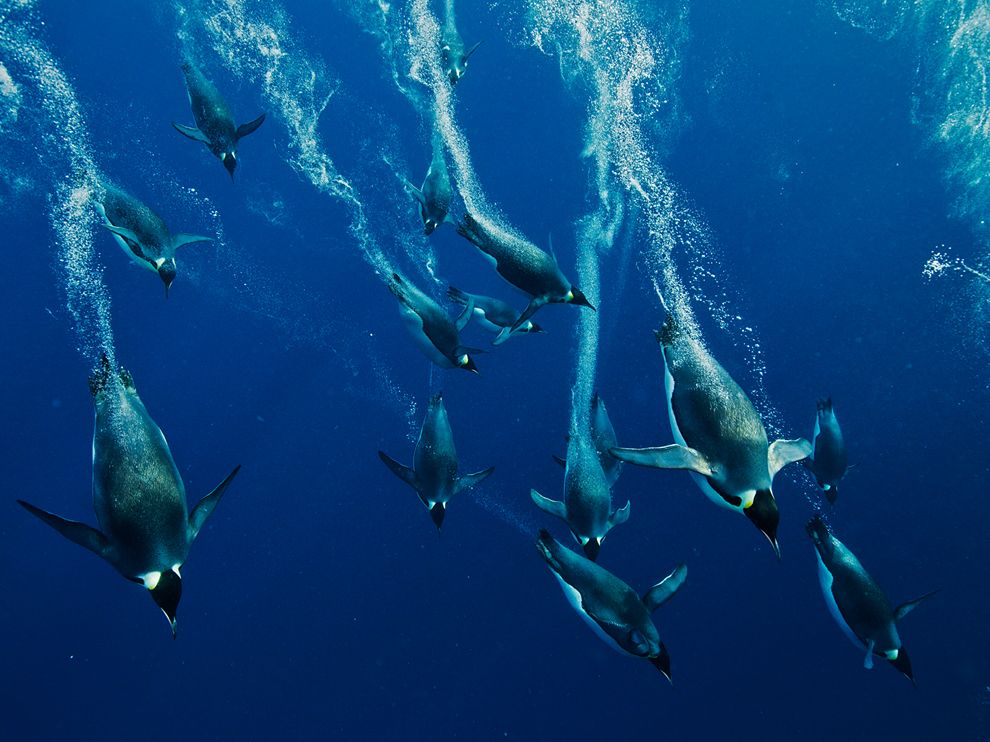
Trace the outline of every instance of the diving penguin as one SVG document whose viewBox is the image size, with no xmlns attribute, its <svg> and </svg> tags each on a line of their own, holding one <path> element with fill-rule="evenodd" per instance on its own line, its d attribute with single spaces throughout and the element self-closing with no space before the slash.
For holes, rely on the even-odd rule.
<svg viewBox="0 0 990 742">
<path fill-rule="evenodd" d="M 613 486 L 622 470 L 623 462 L 616 458 L 610 451 L 617 446 L 616 436 L 604 403 L 599 394 L 595 391 L 591 404 L 591 428 L 592 440 L 609 487 Z M 566 467 L 567 460 L 554 456 L 555 461 Z"/>
<path fill-rule="evenodd" d="M 96 208 L 101 216 L 105 226 L 113 235 L 116 242 L 137 264 L 157 273 L 164 284 L 166 298 L 177 273 L 175 254 L 178 248 L 193 243 L 211 241 L 211 238 L 189 234 L 171 234 L 162 219 L 143 203 L 114 185 L 104 182 L 102 196 L 96 202 Z"/>
<path fill-rule="evenodd" d="M 627 501 L 625 506 L 613 512 L 611 495 L 609 483 L 602 468 L 598 454 L 588 437 L 580 433 L 573 433 L 569 436 L 564 483 L 564 497 L 563 502 L 546 498 L 535 490 L 531 490 L 531 499 L 540 509 L 565 521 L 587 557 L 593 561 L 597 559 L 604 538 L 612 528 L 627 521 L 630 513 L 631 504 Z"/>
<path fill-rule="evenodd" d="M 848 460 L 843 435 L 834 412 L 831 397 L 817 401 L 817 413 L 812 442 L 812 450 L 809 457 L 804 463 L 813 474 L 818 484 L 823 490 L 829 502 L 833 505 L 837 498 L 837 485 L 847 472 Z"/>
<path fill-rule="evenodd" d="M 772 479 L 783 466 L 804 459 L 811 450 L 810 443 L 803 439 L 769 441 L 762 421 L 746 394 L 709 353 L 702 343 L 681 328 L 671 313 L 657 335 L 665 366 L 665 382 L 671 430 L 677 443 L 657 448 L 614 448 L 610 451 L 620 460 L 647 467 L 689 470 L 701 490 L 715 503 L 744 514 L 769 540 L 779 559 L 780 553 L 776 535 L 779 519 L 779 511 L 771 489 Z"/>
<path fill-rule="evenodd" d="M 465 214 L 462 221 L 458 226 L 458 233 L 477 247 L 494 265 L 496 271 L 507 282 L 532 297 L 530 303 L 509 328 L 510 332 L 516 331 L 543 305 L 549 303 L 569 303 L 594 309 L 584 294 L 565 277 L 554 257 L 527 241 L 506 233 L 498 234 L 487 228 L 469 214 Z"/>
<path fill-rule="evenodd" d="M 472 300 L 474 304 L 474 315 L 485 329 L 497 333 L 492 342 L 493 346 L 503 344 L 511 335 L 530 333 L 544 333 L 545 329 L 530 320 L 526 320 L 514 332 L 510 332 L 510 328 L 519 314 L 507 303 L 495 298 L 474 294 L 469 294 L 450 285 L 447 294 L 448 299 L 454 303 L 465 306 Z"/>
<path fill-rule="evenodd" d="M 428 409 L 415 449 L 413 468 L 405 467 L 379 449 L 378 456 L 394 474 L 415 489 L 424 505 L 428 508 L 431 518 L 439 531 L 443 524 L 448 503 L 452 497 L 469 489 L 485 479 L 494 471 L 494 467 L 463 476 L 457 476 L 458 461 L 451 428 L 441 393 L 431 396 Z"/>
<path fill-rule="evenodd" d="M 447 11 L 441 41 L 441 65 L 445 76 L 453 87 L 465 73 L 469 59 L 482 42 L 478 42 L 469 49 L 465 50 L 465 45 L 456 27 L 456 22 L 453 9 L 453 0 L 447 0 Z"/>
<path fill-rule="evenodd" d="M 473 312 L 473 303 L 469 303 L 455 323 L 432 298 L 394 272 L 387 286 L 400 303 L 400 311 L 405 321 L 407 329 L 422 352 L 434 363 L 443 368 L 460 368 L 478 374 L 477 367 L 470 355 L 470 350 L 460 344 L 459 333 L 468 322 Z"/>
<path fill-rule="evenodd" d="M 827 605 L 837 623 L 853 644 L 865 651 L 864 668 L 873 669 L 873 655 L 886 659 L 914 684 L 915 680 L 909 658 L 899 636 L 896 623 L 934 593 L 929 593 L 915 600 L 907 602 L 892 610 L 884 593 L 850 550 L 829 532 L 829 528 L 818 515 L 808 522 L 806 529 L 816 549 L 820 585 Z"/>
<path fill-rule="evenodd" d="M 454 223 L 448 215 L 452 194 L 452 190 L 449 173 L 443 154 L 442 148 L 435 147 L 432 161 L 426 175 L 421 190 L 407 180 L 403 179 L 405 187 L 415 198 L 420 206 L 420 212 L 424 227 L 424 235 L 431 235 L 442 223 Z"/>
<path fill-rule="evenodd" d="M 19 504 L 70 540 L 102 557 L 127 579 L 144 585 L 168 619 L 175 638 L 177 608 L 181 595 L 180 569 L 186 560 L 191 545 L 239 470 L 239 465 L 188 514 L 184 486 L 162 432 L 149 415 L 136 390 L 130 375 L 123 368 L 115 375 L 104 355 L 101 366 L 92 375 L 89 383 L 96 411 L 93 445 L 93 500 L 100 531 L 80 522 L 66 520 L 18 499 Z"/>
<path fill-rule="evenodd" d="M 642 599 L 624 582 L 597 564 L 564 547 L 545 530 L 540 530 L 537 547 L 572 606 L 596 634 L 608 645 L 620 652 L 648 660 L 671 681 L 670 656 L 651 617 L 651 613 L 670 599 L 686 580 L 687 568 L 682 564 L 675 568 L 672 573 L 648 590 Z"/>
<path fill-rule="evenodd" d="M 239 141 L 259 128 L 266 118 L 264 113 L 252 121 L 237 126 L 230 109 L 213 83 L 208 80 L 195 65 L 188 61 L 182 64 L 190 104 L 196 127 L 186 126 L 172 122 L 173 127 L 188 138 L 204 143 L 215 157 L 220 159 L 232 179 L 238 163 L 236 149 Z"/>
</svg>

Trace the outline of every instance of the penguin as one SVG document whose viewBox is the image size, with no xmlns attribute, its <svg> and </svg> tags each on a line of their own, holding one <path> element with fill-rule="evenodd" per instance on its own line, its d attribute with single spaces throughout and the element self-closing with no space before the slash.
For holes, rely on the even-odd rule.
<svg viewBox="0 0 990 742">
<path fill-rule="evenodd" d="M 564 497 L 563 502 L 546 498 L 535 490 L 531 490 L 531 499 L 543 511 L 560 518 L 567 523 L 574 537 L 582 547 L 587 558 L 593 561 L 597 559 L 603 539 L 612 528 L 627 521 L 630 514 L 631 503 L 627 501 L 625 506 L 613 512 L 609 482 L 602 468 L 598 454 L 588 437 L 580 433 L 573 433 L 569 436 L 564 483 Z"/>
<path fill-rule="evenodd" d="M 441 39 L 441 66 L 446 77 L 453 87 L 465 74 L 469 59 L 481 44 L 483 42 L 477 42 L 469 49 L 465 50 L 465 45 L 457 29 L 453 11 L 453 4 L 452 0 L 448 4 L 446 17 Z"/>
<path fill-rule="evenodd" d="M 536 323 L 526 319 L 515 331 L 509 331 L 519 314 L 508 304 L 498 299 L 481 295 L 467 293 L 455 287 L 449 286 L 447 294 L 448 299 L 454 303 L 465 306 L 472 300 L 474 304 L 474 315 L 485 329 L 497 333 L 492 343 L 499 346 L 515 334 L 545 333 L 544 329 Z"/>
<path fill-rule="evenodd" d="M 641 466 L 689 470 L 701 490 L 715 503 L 743 514 L 766 536 L 779 559 L 780 552 L 776 536 L 779 521 L 779 511 L 771 489 L 772 479 L 783 466 L 806 458 L 812 447 L 806 439 L 778 440 L 769 445 L 764 426 L 750 399 L 700 342 L 683 330 L 670 313 L 657 336 L 665 365 L 665 382 L 671 430 L 677 443 L 657 448 L 612 448 L 611 453 L 618 459 Z"/>
<path fill-rule="evenodd" d="M 430 361 L 443 368 L 459 368 L 478 374 L 478 369 L 470 354 L 473 350 L 460 345 L 459 333 L 468 322 L 474 310 L 470 301 L 456 321 L 452 320 L 436 302 L 397 273 L 393 273 L 388 285 L 390 290 L 400 303 L 400 310 L 407 328 L 419 348 Z"/>
<path fill-rule="evenodd" d="M 916 685 L 909 657 L 901 642 L 896 624 L 924 600 L 938 591 L 933 591 L 915 600 L 909 601 L 893 609 L 879 586 L 851 551 L 832 534 L 820 516 L 815 515 L 805 527 L 816 549 L 820 585 L 829 610 L 845 635 L 865 653 L 864 668 L 872 669 L 874 656 L 884 658 Z"/>
<path fill-rule="evenodd" d="M 265 112 L 250 122 L 237 126 L 229 107 L 213 83 L 208 80 L 194 64 L 187 61 L 182 64 L 189 100 L 196 126 L 192 127 L 172 122 L 172 126 L 186 137 L 204 143 L 215 157 L 219 158 L 232 179 L 238 163 L 236 149 L 239 141 L 259 128 L 265 120 Z"/>
<path fill-rule="evenodd" d="M 591 428 L 592 440 L 609 487 L 614 486 L 622 469 L 623 463 L 611 453 L 611 449 L 617 446 L 617 439 L 604 403 L 599 394 L 595 391 L 591 404 Z M 562 466 L 566 467 L 567 460 L 554 455 L 553 459 Z"/>
<path fill-rule="evenodd" d="M 541 530 L 537 543 L 538 550 L 557 579 L 565 595 L 575 610 L 604 642 L 621 653 L 646 659 L 658 669 L 668 680 L 672 680 L 670 656 L 651 617 L 652 612 L 671 598 L 685 582 L 688 568 L 682 563 L 660 582 L 651 588 L 640 598 L 630 586 L 597 564 L 564 547 L 545 530 Z"/>
<path fill-rule="evenodd" d="M 465 214 L 457 229 L 459 234 L 477 247 L 493 264 L 498 274 L 510 284 L 531 297 L 530 303 L 509 328 L 510 333 L 522 326 L 539 308 L 548 303 L 568 303 L 596 310 L 584 294 L 568 280 L 560 269 L 555 258 L 529 242 L 509 234 L 497 234 L 484 226 L 469 214 Z"/>
<path fill-rule="evenodd" d="M 112 233 L 115 240 L 128 256 L 138 264 L 157 273 L 164 284 L 166 299 L 177 272 L 175 254 L 178 248 L 189 244 L 212 241 L 211 238 L 189 234 L 171 234 L 162 219 L 143 203 L 117 186 L 105 182 L 102 189 L 102 195 L 96 202 L 96 208 L 102 219 L 105 227 Z"/>
<path fill-rule="evenodd" d="M 817 413 L 810 457 L 803 462 L 814 475 L 817 483 L 822 488 L 829 503 L 834 504 L 837 498 L 837 486 L 848 470 L 848 460 L 843 435 L 834 411 L 831 397 L 817 401 Z"/>
<path fill-rule="evenodd" d="M 176 633 L 176 615 L 182 588 L 180 569 L 186 560 L 190 547 L 240 469 L 239 465 L 189 513 L 187 509 L 184 485 L 161 430 L 148 413 L 128 372 L 122 368 L 115 376 L 105 355 L 89 383 L 96 411 L 93 445 L 93 490 L 94 508 L 100 528 L 64 519 L 22 500 L 18 503 L 69 540 L 93 552 L 111 564 L 126 579 L 144 585 L 169 622 L 174 640 Z"/>
<path fill-rule="evenodd" d="M 412 194 L 419 204 L 421 217 L 424 225 L 424 234 L 430 236 L 442 223 L 454 223 L 448 214 L 452 196 L 452 188 L 448 169 L 443 154 L 442 148 L 435 147 L 432 161 L 426 175 L 421 190 L 404 178 L 403 182 L 408 192 Z"/>
<path fill-rule="evenodd" d="M 413 487 L 428 510 L 439 533 L 444 522 L 448 502 L 454 496 L 470 489 L 488 477 L 494 471 L 494 467 L 462 476 L 457 476 L 458 460 L 453 439 L 453 435 L 441 391 L 431 397 L 428 408 L 414 452 L 414 464 L 411 469 L 399 463 L 379 449 L 378 456 L 382 461 L 397 477 Z"/>
</svg>

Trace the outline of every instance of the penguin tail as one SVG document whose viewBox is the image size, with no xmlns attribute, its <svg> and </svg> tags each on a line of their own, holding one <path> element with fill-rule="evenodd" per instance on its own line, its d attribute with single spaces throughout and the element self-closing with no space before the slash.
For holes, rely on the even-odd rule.
<svg viewBox="0 0 990 742">
<path fill-rule="evenodd" d="M 105 352 L 102 352 L 96 366 L 89 376 L 88 383 L 91 394 L 94 398 L 105 388 L 112 375 L 112 370 L 109 359 Z"/>
<path fill-rule="evenodd" d="M 481 244 L 482 240 L 482 235 L 480 230 L 480 226 L 475 218 L 469 213 L 465 212 L 461 220 L 456 227 L 458 234 L 477 246 Z"/>
<path fill-rule="evenodd" d="M 828 527 L 820 515 L 816 514 L 813 518 L 810 519 L 806 525 L 806 531 L 813 541 L 817 543 L 826 541 L 830 534 Z"/>
<path fill-rule="evenodd" d="M 656 339 L 662 346 L 668 346 L 674 343 L 681 334 L 682 330 L 673 313 L 668 311 L 667 315 L 661 328 L 655 332 Z"/>
<path fill-rule="evenodd" d="M 461 305 L 467 305 L 469 298 L 467 294 L 461 290 L 453 286 L 448 286 L 447 297 L 451 302 Z"/>
<path fill-rule="evenodd" d="M 833 406 L 832 400 L 830 396 L 817 400 L 817 411 L 831 411 Z"/>
</svg>

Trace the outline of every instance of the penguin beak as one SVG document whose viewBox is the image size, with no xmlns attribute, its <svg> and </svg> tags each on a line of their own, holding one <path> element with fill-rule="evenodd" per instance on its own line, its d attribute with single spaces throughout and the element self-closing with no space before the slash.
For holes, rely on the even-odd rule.
<svg viewBox="0 0 990 742">
<path fill-rule="evenodd" d="M 757 491 L 752 504 L 743 511 L 751 521 L 766 537 L 770 543 L 778 559 L 780 559 L 780 550 L 776 536 L 780 518 L 776 502 L 770 489 L 765 489 Z"/>
<path fill-rule="evenodd" d="M 583 545 L 584 552 L 587 558 L 592 561 L 596 561 L 600 551 L 601 543 L 601 539 L 597 538 L 589 538 Z"/>
<path fill-rule="evenodd" d="M 917 685 L 908 655 L 904 648 L 902 646 L 898 651 L 898 655 L 896 659 L 892 660 L 888 660 L 892 665 L 915 685 Z"/>
<path fill-rule="evenodd" d="M 595 311 L 597 311 L 595 307 L 591 304 L 584 293 L 573 286 L 571 289 L 572 298 L 570 299 L 570 303 L 580 306 L 585 306 Z"/>
<path fill-rule="evenodd" d="M 165 261 L 158 269 L 159 275 L 165 286 L 165 295 L 167 300 L 169 294 L 169 290 L 177 274 L 174 261 Z"/>
<path fill-rule="evenodd" d="M 664 644 L 661 641 L 659 653 L 655 656 L 648 657 L 648 660 L 672 683 L 670 656 Z"/>
<path fill-rule="evenodd" d="M 162 573 L 157 583 L 150 591 L 154 600 L 166 616 L 169 621 L 173 639 L 176 639 L 176 617 L 177 609 L 181 596 L 182 589 L 180 576 L 173 570 L 167 570 Z"/>
<path fill-rule="evenodd" d="M 442 503 L 435 503 L 430 509 L 430 515 L 439 533 L 442 527 L 445 517 L 445 505 Z"/>
</svg>

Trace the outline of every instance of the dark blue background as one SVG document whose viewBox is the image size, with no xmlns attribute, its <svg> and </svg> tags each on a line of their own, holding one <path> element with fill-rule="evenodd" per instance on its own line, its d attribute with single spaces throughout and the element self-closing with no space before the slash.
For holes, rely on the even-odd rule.
<svg viewBox="0 0 990 742">
<path fill-rule="evenodd" d="M 405 334 L 391 296 L 358 255 L 343 204 L 315 192 L 284 164 L 285 132 L 276 115 L 240 146 L 241 168 L 233 187 L 219 163 L 170 128 L 172 119 L 191 124 L 169 12 L 123 1 L 76 5 L 39 2 L 47 43 L 76 87 L 103 170 L 158 211 L 175 231 L 208 232 L 215 224 L 181 189 L 192 186 L 218 208 L 225 241 L 180 252 L 180 274 L 167 303 L 156 278 L 132 265 L 101 229 L 94 238 L 112 295 L 117 348 L 152 415 L 165 432 L 193 503 L 239 462 L 243 470 L 190 554 L 174 644 L 160 612 L 140 590 L 15 507 L 18 496 L 71 518 L 95 522 L 90 503 L 92 407 L 86 387 L 87 368 L 65 312 L 46 199 L 55 162 L 35 174 L 41 187 L 7 209 L 0 274 L 4 493 L 0 546 L 5 598 L 0 603 L 0 734 L 6 739 L 514 739 L 829 740 L 837 738 L 976 739 L 983 731 L 987 681 L 985 349 L 964 346 L 951 282 L 926 284 L 920 266 L 940 242 L 971 252 L 966 225 L 950 220 L 942 154 L 910 120 L 913 48 L 879 41 L 842 23 L 819 2 L 718 2 L 693 6 L 679 89 L 685 122 L 667 163 L 669 175 L 708 221 L 737 313 L 758 332 L 767 370 L 763 383 L 789 434 L 810 436 L 816 397 L 831 393 L 857 466 L 845 482 L 831 522 L 897 604 L 938 587 L 943 591 L 904 621 L 902 633 L 920 683 L 917 690 L 886 664 L 869 673 L 827 613 L 803 525 L 813 509 L 799 472 L 777 479 L 783 558 L 779 565 L 752 526 L 707 502 L 684 474 L 626 469 L 615 490 L 616 501 L 634 500 L 632 518 L 608 539 L 601 562 L 642 591 L 683 560 L 691 571 L 682 595 L 655 615 L 673 659 L 673 688 L 650 666 L 609 652 L 574 615 L 531 545 L 538 527 L 550 524 L 528 501 L 530 486 L 556 498 L 562 477 L 548 455 L 562 450 L 570 396 L 575 308 L 550 306 L 539 313 L 548 335 L 518 339 L 479 359 L 483 376 L 438 371 L 465 472 L 496 465 L 496 475 L 452 506 L 440 540 L 416 496 L 376 461 L 377 448 L 407 463 L 428 394 L 431 371 Z M 462 1 L 458 16 L 465 40 L 486 39 L 457 91 L 459 118 L 485 189 L 522 231 L 540 242 L 550 231 L 565 271 L 574 276 L 573 220 L 587 211 L 581 150 L 584 106 L 562 87 L 556 61 L 501 36 L 503 12 Z M 396 147 L 419 180 L 430 158 L 417 118 L 387 80 L 377 43 L 341 12 L 310 3 L 289 7 L 302 46 L 324 57 L 343 82 L 319 129 L 333 160 L 360 188 L 374 228 L 416 231 L 416 209 L 402 201 L 367 141 L 404 131 Z M 645 280 L 632 274 L 625 294 L 602 302 L 619 320 L 602 340 L 599 383 L 620 439 L 632 446 L 668 443 L 660 362 L 650 331 L 662 318 Z M 443 277 L 469 291 L 506 293 L 484 264 L 450 228 L 432 237 Z M 739 346 L 701 313 L 710 348 L 748 390 L 760 383 L 745 369 Z M 262 99 L 214 62 L 210 70 L 242 122 L 261 110 Z M 265 219 L 277 199 L 286 205 L 281 224 Z M 389 400 L 381 379 L 391 379 L 400 391 Z M 602 261 L 607 286 L 618 264 Z M 404 398 L 418 404 L 410 427 Z"/>
</svg>

